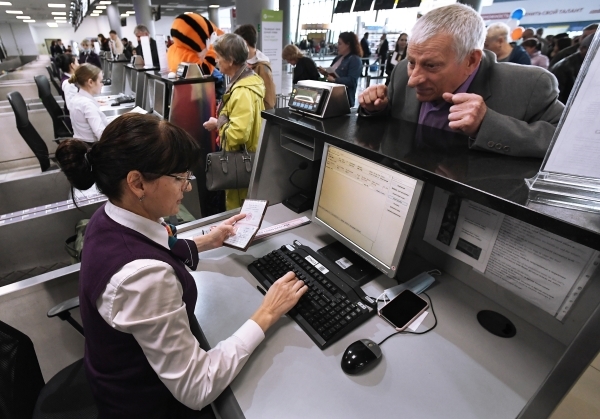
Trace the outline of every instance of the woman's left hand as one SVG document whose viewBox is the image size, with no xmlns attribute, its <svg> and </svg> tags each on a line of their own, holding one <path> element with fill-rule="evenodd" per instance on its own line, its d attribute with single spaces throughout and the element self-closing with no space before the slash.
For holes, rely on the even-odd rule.
<svg viewBox="0 0 600 419">
<path fill-rule="evenodd" d="M 208 121 L 207 121 L 203 124 L 204 128 L 208 130 L 208 131 L 212 131 L 218 128 L 218 121 L 216 118 L 212 117 L 210 117 Z"/>
<path fill-rule="evenodd" d="M 193 239 L 197 246 L 199 252 L 200 252 L 216 248 L 222 246 L 224 241 L 229 237 L 236 234 L 234 224 L 238 221 L 246 217 L 246 214 L 242 213 L 231 217 L 223 222 L 219 225 L 212 228 L 208 234 L 201 236 L 194 237 Z"/>
</svg>

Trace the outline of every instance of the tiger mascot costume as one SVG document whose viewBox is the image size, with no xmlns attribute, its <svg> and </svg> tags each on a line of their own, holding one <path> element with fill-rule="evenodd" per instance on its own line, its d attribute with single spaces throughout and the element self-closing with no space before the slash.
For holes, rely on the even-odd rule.
<svg viewBox="0 0 600 419">
<path fill-rule="evenodd" d="M 216 65 L 216 55 L 211 45 L 216 39 L 216 38 L 225 33 L 208 20 L 199 14 L 191 13 L 178 15 L 174 21 L 171 30 L 171 36 L 174 43 L 169 48 L 167 52 L 167 57 L 169 70 L 175 72 L 180 63 L 184 62 L 195 63 L 199 64 L 204 74 L 211 75 Z"/>
</svg>

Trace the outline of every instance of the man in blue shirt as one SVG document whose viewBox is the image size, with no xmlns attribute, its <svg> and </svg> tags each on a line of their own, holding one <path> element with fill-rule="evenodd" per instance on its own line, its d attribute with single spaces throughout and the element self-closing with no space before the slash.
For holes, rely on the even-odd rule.
<svg viewBox="0 0 600 419">
<path fill-rule="evenodd" d="M 509 41 L 510 28 L 504 23 L 499 22 L 493 23 L 488 27 L 484 48 L 490 50 L 496 54 L 498 62 L 509 62 L 519 64 L 530 65 L 531 61 L 529 56 L 522 46 L 516 45 L 512 46 Z"/>
</svg>

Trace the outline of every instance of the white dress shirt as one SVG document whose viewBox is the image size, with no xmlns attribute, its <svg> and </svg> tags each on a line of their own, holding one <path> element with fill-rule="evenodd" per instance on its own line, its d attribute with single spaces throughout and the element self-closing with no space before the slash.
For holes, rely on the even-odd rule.
<svg viewBox="0 0 600 419">
<path fill-rule="evenodd" d="M 122 54 L 124 49 L 124 47 L 120 39 L 117 37 L 114 41 L 112 38 L 109 40 L 111 48 L 111 52 L 116 55 L 117 54 Z"/>
<path fill-rule="evenodd" d="M 95 142 L 99 140 L 105 128 L 108 124 L 107 117 L 99 110 L 100 106 L 94 97 L 83 89 L 80 89 L 70 100 L 70 116 L 75 138 L 88 142 Z"/>
<path fill-rule="evenodd" d="M 67 80 L 63 81 L 62 86 L 61 86 L 64 94 L 65 104 L 70 113 L 71 108 L 70 107 L 70 101 L 74 95 L 78 93 L 78 88 L 75 84 L 69 83 L 69 82 L 68 78 Z M 71 75 L 67 73 L 65 73 L 70 79 Z"/>
<path fill-rule="evenodd" d="M 171 266 L 161 261 L 153 260 L 137 260 L 127 264 L 113 276 L 96 303 L 99 313 L 110 326 L 122 332 L 132 334 L 142 349 L 151 366 L 175 398 L 189 408 L 198 410 L 212 402 L 234 379 L 254 350 L 264 338 L 263 330 L 253 320 L 248 320 L 229 338 L 219 343 L 208 352 L 203 351 L 191 332 L 185 305 L 182 299 L 182 288 Z M 137 231 L 169 250 L 167 230 L 158 222 L 154 222 L 107 202 L 105 209 L 107 215 L 117 223 Z"/>
</svg>

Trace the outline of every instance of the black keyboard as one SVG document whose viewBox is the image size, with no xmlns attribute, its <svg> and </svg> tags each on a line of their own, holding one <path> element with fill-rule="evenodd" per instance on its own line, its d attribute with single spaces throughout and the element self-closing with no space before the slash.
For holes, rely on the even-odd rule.
<svg viewBox="0 0 600 419">
<path fill-rule="evenodd" d="M 112 105 L 115 106 L 117 106 L 126 103 L 130 103 L 135 102 L 135 98 L 134 98 L 130 96 L 120 96 L 115 99 Z"/>
<path fill-rule="evenodd" d="M 333 273 L 336 269 L 332 264 L 310 248 L 300 245 L 285 245 L 250 264 L 247 269 L 256 277 L 258 281 L 268 289 L 275 281 L 286 273 L 292 271 L 309 286 L 309 291 L 303 296 L 295 307 L 288 313 L 309 336 L 319 348 L 323 349 L 344 336 L 375 314 L 375 303 L 358 286 L 354 287 L 350 286 L 339 276 Z"/>
</svg>

